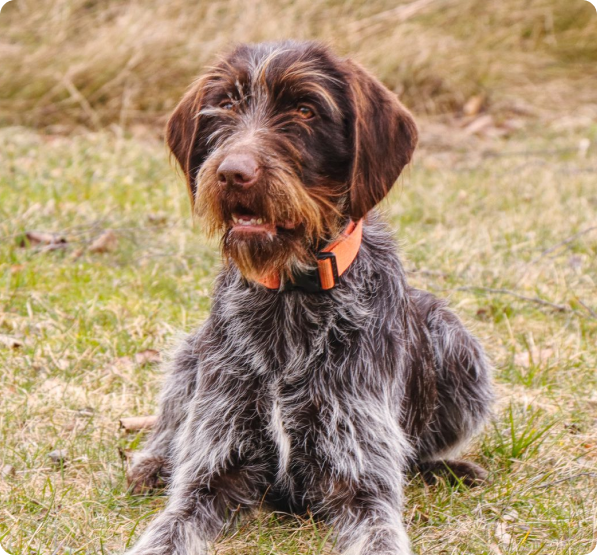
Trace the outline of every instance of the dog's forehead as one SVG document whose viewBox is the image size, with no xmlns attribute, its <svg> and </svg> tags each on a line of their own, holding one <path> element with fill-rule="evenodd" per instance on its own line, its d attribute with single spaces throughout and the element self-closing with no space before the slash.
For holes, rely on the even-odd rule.
<svg viewBox="0 0 597 555">
<path fill-rule="evenodd" d="M 203 88 L 207 105 L 215 105 L 227 98 L 237 101 L 242 101 L 244 107 L 252 106 L 252 113 L 273 113 L 302 101 L 309 101 L 334 121 L 341 121 L 342 106 L 348 102 L 346 92 L 348 90 L 342 61 L 321 44 L 313 42 L 280 42 L 241 45 L 226 57 L 206 75 Z"/>
<path fill-rule="evenodd" d="M 280 42 L 282 43 L 264 43 L 239 46 L 219 64 L 217 74 L 218 81 L 231 89 L 236 89 L 241 93 L 253 92 L 257 89 L 278 92 L 282 89 L 293 92 L 298 95 L 311 89 L 325 86 L 330 93 L 339 88 L 342 80 L 341 63 L 327 48 L 317 43 Z"/>
</svg>

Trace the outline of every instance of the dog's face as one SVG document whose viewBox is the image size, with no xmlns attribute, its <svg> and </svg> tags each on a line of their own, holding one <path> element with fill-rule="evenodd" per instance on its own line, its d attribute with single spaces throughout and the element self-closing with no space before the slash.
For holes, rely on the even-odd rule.
<svg viewBox="0 0 597 555">
<path fill-rule="evenodd" d="M 276 272 L 291 280 L 293 273 L 313 263 L 316 250 L 339 233 L 350 218 L 359 220 L 385 196 L 411 157 L 417 141 L 416 127 L 409 113 L 385 87 L 354 62 L 337 58 L 324 46 L 314 43 L 285 42 L 240 46 L 198 80 L 184 97 L 168 123 L 167 142 L 184 171 L 195 211 L 204 218 L 210 232 L 221 234 L 223 250 L 227 259 L 232 259 L 247 278 L 252 279 Z"/>
</svg>

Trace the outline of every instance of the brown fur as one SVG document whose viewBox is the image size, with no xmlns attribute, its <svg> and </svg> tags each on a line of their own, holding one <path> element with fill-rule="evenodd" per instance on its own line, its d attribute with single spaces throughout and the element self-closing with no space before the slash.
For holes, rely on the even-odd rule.
<svg viewBox="0 0 597 555">
<path fill-rule="evenodd" d="M 227 259 L 233 260 L 247 279 L 255 280 L 264 274 L 279 273 L 283 279 L 292 280 L 295 273 L 314 266 L 317 247 L 336 237 L 345 225 L 347 216 L 357 221 L 384 198 L 411 157 L 417 142 L 417 130 L 412 117 L 395 96 L 355 62 L 336 58 L 323 48 L 318 52 L 323 61 L 307 55 L 296 58 L 296 51 L 281 46 L 275 49 L 257 64 L 251 65 L 251 61 L 238 62 L 234 54 L 213 67 L 192 86 L 173 113 L 167 128 L 167 143 L 183 169 L 195 213 L 200 216 L 209 234 L 222 236 L 222 246 Z M 328 111 L 329 124 L 338 136 L 350 135 L 351 161 L 346 163 L 341 179 L 319 177 L 306 188 L 301 171 L 309 154 L 306 143 L 280 132 L 288 126 L 288 116 L 295 106 L 285 106 L 285 98 L 289 89 L 296 98 L 311 97 Z M 264 169 L 264 177 L 252 190 L 241 195 L 223 191 L 215 175 L 222 160 L 234 149 L 250 152 Z M 301 223 L 295 233 L 286 233 L 265 245 L 256 238 L 236 238 L 229 233 L 232 212 L 239 203 L 271 222 L 297 221 Z M 312 122 L 294 118 L 292 123 L 307 139 L 317 133 Z M 200 129 L 206 119 L 219 121 L 210 134 L 201 136 Z M 220 99 L 234 98 L 238 109 L 226 110 L 215 103 Z M 249 97 L 253 103 L 249 114 L 241 109 Z M 332 73 L 326 64 L 335 66 Z"/>
</svg>

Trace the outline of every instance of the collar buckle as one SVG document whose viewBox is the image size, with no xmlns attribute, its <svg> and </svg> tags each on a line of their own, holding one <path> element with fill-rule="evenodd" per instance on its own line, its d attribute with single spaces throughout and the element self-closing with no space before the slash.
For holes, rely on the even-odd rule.
<svg viewBox="0 0 597 555">
<path fill-rule="evenodd" d="M 322 251 L 317 254 L 318 266 L 319 270 L 319 262 L 329 260 L 332 272 L 333 280 L 333 284 L 331 288 L 335 288 L 339 282 L 339 274 L 338 270 L 336 254 L 332 251 Z M 320 284 L 322 287 L 321 280 L 321 273 L 322 272 L 318 271 L 318 275 Z"/>
<path fill-rule="evenodd" d="M 339 281 L 339 275 L 335 253 L 331 252 L 319 252 L 317 255 L 318 266 L 310 271 L 301 273 L 292 277 L 295 279 L 284 287 L 287 290 L 301 290 L 310 293 L 318 293 L 330 290 L 338 285 Z M 334 282 L 332 287 L 324 288 L 322 284 L 319 262 L 329 260 Z"/>
</svg>

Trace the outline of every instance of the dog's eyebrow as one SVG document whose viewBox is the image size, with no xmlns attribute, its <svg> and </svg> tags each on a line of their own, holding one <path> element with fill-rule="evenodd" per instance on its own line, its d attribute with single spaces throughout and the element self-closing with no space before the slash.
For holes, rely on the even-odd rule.
<svg viewBox="0 0 597 555">
<path fill-rule="evenodd" d="M 341 109 L 334 98 L 326 88 L 326 87 L 315 82 L 305 81 L 292 89 L 299 95 L 313 95 L 320 99 L 323 104 L 326 105 L 334 117 L 339 117 L 341 114 Z"/>
<path fill-rule="evenodd" d="M 211 92 L 219 89 L 230 97 L 236 92 L 241 99 L 247 95 L 243 85 L 248 81 L 248 74 L 234 67 L 229 60 L 222 58 L 219 65 L 207 66 L 203 75 L 203 92 Z"/>
<path fill-rule="evenodd" d="M 284 60 L 279 64 L 273 64 L 282 56 L 291 52 L 289 49 L 280 48 L 271 52 L 261 60 L 253 58 L 250 63 L 251 67 L 248 72 L 241 75 L 238 69 L 227 59 L 221 59 L 219 65 L 208 67 L 205 76 L 204 91 L 215 91 L 219 89 L 230 97 L 235 93 L 242 99 L 251 96 L 258 98 L 262 95 L 269 95 L 277 89 L 287 91 L 291 90 L 294 97 L 303 97 L 313 96 L 330 112 L 333 119 L 340 118 L 342 111 L 331 91 L 331 87 L 337 88 L 343 84 L 341 79 L 327 71 L 322 67 L 322 61 L 304 54 L 299 58 L 288 62 L 285 68 Z M 208 109 L 200 111 L 202 115 L 217 115 Z M 250 83 L 252 92 L 247 91 L 244 87 Z"/>
<path fill-rule="evenodd" d="M 225 115 L 229 116 L 233 115 L 229 111 L 219 107 L 210 106 L 206 106 L 199 111 L 194 117 L 205 116 L 210 116 Z"/>
<path fill-rule="evenodd" d="M 279 68 L 279 73 L 267 71 L 272 67 L 272 63 L 281 56 L 290 52 L 288 49 L 281 48 L 273 51 L 261 61 L 255 63 L 252 72 L 254 76 L 252 85 L 257 91 L 257 96 L 261 93 L 269 93 L 278 86 L 285 88 L 291 88 L 295 94 L 313 95 L 319 98 L 323 104 L 327 106 L 335 118 L 341 114 L 340 108 L 330 92 L 325 85 L 339 85 L 341 81 L 318 66 L 319 60 L 311 58 L 306 55 L 292 62 L 285 68 Z M 269 84 L 267 77 L 271 77 Z"/>
<path fill-rule="evenodd" d="M 314 79 L 326 82 L 327 81 L 336 84 L 341 83 L 340 79 L 336 78 L 325 71 L 316 67 L 315 66 L 313 61 L 309 60 L 298 60 L 289 65 L 281 75 L 281 79 L 288 80 L 299 79 L 303 80 Z"/>
<path fill-rule="evenodd" d="M 341 115 L 341 109 L 331 92 L 329 85 L 338 85 L 342 82 L 335 77 L 328 74 L 315 66 L 313 62 L 308 60 L 307 61 L 299 60 L 290 65 L 274 78 L 271 88 L 279 86 L 285 90 L 291 90 L 294 96 L 314 96 L 329 109 L 334 118 Z"/>
</svg>

